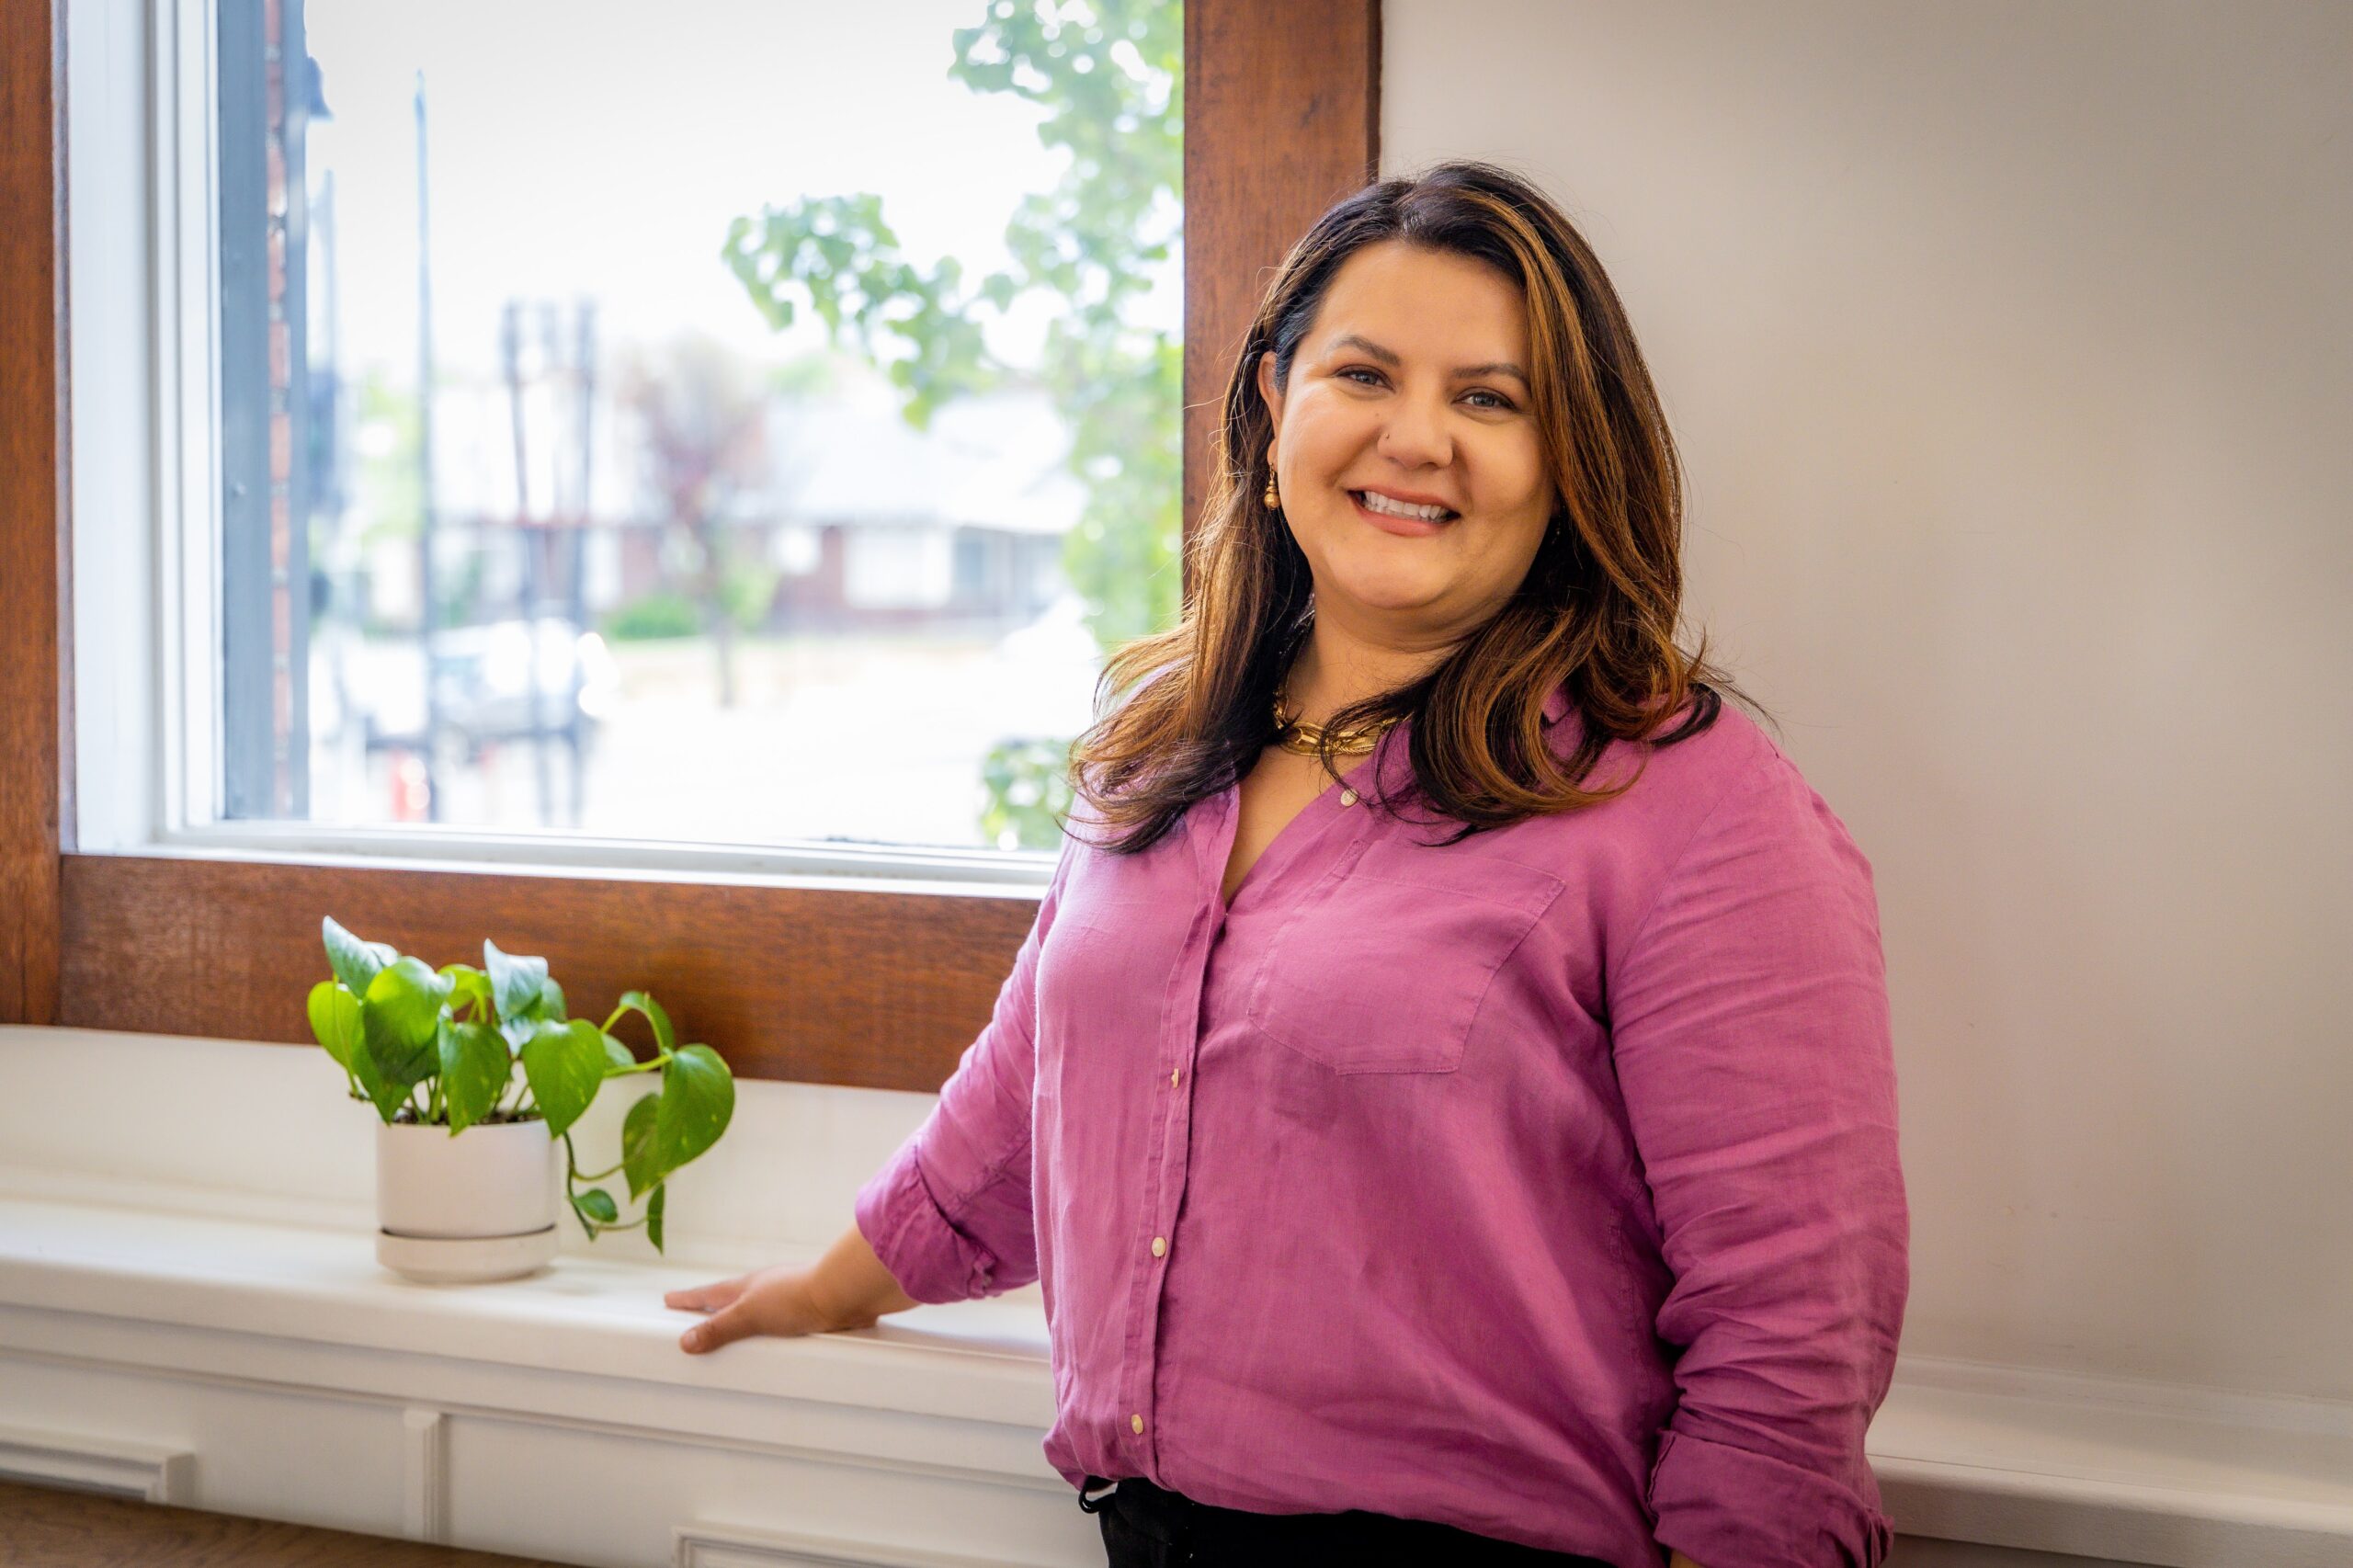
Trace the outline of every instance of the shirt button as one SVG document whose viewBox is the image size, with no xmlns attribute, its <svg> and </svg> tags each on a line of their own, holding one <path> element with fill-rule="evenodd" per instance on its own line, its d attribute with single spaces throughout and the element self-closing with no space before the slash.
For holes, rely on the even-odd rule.
<svg viewBox="0 0 2353 1568">
<path fill-rule="evenodd" d="M 1166 1248 L 1165 1237 L 1155 1237 L 1151 1242 L 1151 1251 L 1155 1257 L 1165 1256 Z"/>
<path fill-rule="evenodd" d="M 1177 1086 L 1181 1069 L 1172 1070 L 1171 1081 L 1172 1087 Z"/>
<path fill-rule="evenodd" d="M 1141 1435 L 1144 1428 L 1143 1419 L 1140 1414 L 1133 1414 L 1131 1418 L 1131 1426 L 1133 1433 Z"/>
<path fill-rule="evenodd" d="M 1359 796 L 1352 788 L 1344 788 L 1339 796 L 1340 803 L 1344 806 L 1351 806 L 1358 801 Z"/>
</svg>

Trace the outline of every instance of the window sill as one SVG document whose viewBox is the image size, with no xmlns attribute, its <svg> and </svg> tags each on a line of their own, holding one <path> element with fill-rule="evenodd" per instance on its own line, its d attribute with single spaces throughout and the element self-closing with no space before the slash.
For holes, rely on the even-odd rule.
<svg viewBox="0 0 2353 1568">
<path fill-rule="evenodd" d="M 415 1284 L 380 1267 L 371 1231 L 197 1217 L 172 1211 L 28 1196 L 0 1172 L 0 1308 L 241 1335 L 321 1351 L 417 1356 L 534 1372 L 594 1375 L 594 1381 L 824 1403 L 1020 1426 L 1040 1438 L 1054 1415 L 1043 1316 L 1036 1301 L 1017 1297 L 913 1309 L 864 1330 L 792 1339 L 754 1337 L 698 1357 L 678 1348 L 678 1335 L 702 1314 L 665 1307 L 664 1293 L 711 1281 L 714 1269 L 566 1253 L 533 1278 L 464 1286 Z M 768 1261 L 811 1264 L 814 1250 L 786 1246 Z M 1024 1471 L 1062 1483 L 1035 1454 Z M 629 1391 L 641 1420 L 648 1390 Z"/>
<path fill-rule="evenodd" d="M 1870 1433 L 1869 1452 L 1886 1509 L 1904 1534 L 2172 1568 L 2275 1564 L 2289 1568 L 2353 1562 L 2353 1410 L 2319 1401 L 2259 1396 L 2018 1368 L 1906 1358 Z"/>
<path fill-rule="evenodd" d="M 465 827 L 324 826 L 304 822 L 248 821 L 185 828 L 137 842 L 80 845 L 77 853 L 365 869 L 396 869 L 698 883 L 822 891 L 1036 899 L 1051 881 L 1055 852 L 810 841 L 780 846 L 625 838 L 559 832 L 515 833 Z"/>
</svg>

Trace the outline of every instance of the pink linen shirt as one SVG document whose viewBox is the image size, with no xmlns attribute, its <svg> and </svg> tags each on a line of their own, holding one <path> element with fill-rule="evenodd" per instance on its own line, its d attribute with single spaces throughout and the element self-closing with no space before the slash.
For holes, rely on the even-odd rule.
<svg viewBox="0 0 2353 1568">
<path fill-rule="evenodd" d="M 1589 783 L 1643 773 L 1618 800 L 1438 846 L 1449 824 L 1410 798 L 1401 818 L 1375 806 L 1411 792 L 1404 725 L 1282 828 L 1225 904 L 1221 883 L 1236 827 L 1237 790 L 1200 800 L 1152 850 L 1124 857 L 1071 837 L 994 1009 L 923 1125 L 857 1196 L 857 1225 L 910 1297 L 945 1302 L 1042 1282 L 1058 1408 L 1044 1454 L 1064 1478 L 1141 1476 L 1209 1505 L 1273 1513 L 1373 1510 L 1640 1568 L 1678 1548 L 1706 1568 L 1880 1568 L 1893 1541 L 1863 1439 L 1891 1380 L 1908 1285 L 1908 1210 L 1900 1169 L 1890 1020 L 1871 868 L 1836 817 L 1755 722 L 1727 703 L 1710 730 L 1666 748 L 1613 742 Z M 1546 706 L 1548 744 L 1566 756 L 1579 724 L 1558 692 Z"/>
</svg>

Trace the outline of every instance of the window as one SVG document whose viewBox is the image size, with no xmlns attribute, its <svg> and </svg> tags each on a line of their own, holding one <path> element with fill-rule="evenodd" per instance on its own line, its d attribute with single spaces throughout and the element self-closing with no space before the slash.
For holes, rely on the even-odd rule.
<svg viewBox="0 0 2353 1568">
<path fill-rule="evenodd" d="M 264 600 L 225 540 L 232 500 L 253 506 L 256 483 L 293 485 L 298 456 L 321 475 L 301 509 L 358 506 L 354 467 L 399 452 L 399 419 L 371 430 L 328 324 L 349 321 L 348 278 L 308 271 L 298 303 L 270 279 L 269 227 L 255 257 L 225 243 L 226 200 L 254 175 L 222 172 L 238 76 L 225 51 L 262 38 L 261 122 L 324 111 L 319 157 L 280 162 L 288 198 L 333 169 L 347 236 L 351 188 L 324 147 L 359 111 L 332 74 L 288 85 L 284 3 L 228 17 L 233 1 L 161 0 L 139 9 L 0 0 L 12 79 L 37 86 L 7 103 L 12 151 L 46 144 L 52 59 L 66 187 L 28 152 L 0 170 L 0 217 L 70 301 L 72 332 L 11 271 L 11 376 L 0 381 L 0 415 L 36 446 L 10 467 L 0 539 L 12 570 L 0 678 L 24 741 L 1 758 L 0 864 L 20 893 L 0 914 L 0 947 L 18 956 L 0 991 L 0 1018 L 263 1040 L 301 1038 L 300 994 L 325 912 L 416 951 L 469 951 L 489 932 L 547 952 L 588 991 L 642 984 L 683 998 L 681 1027 L 721 1046 L 740 1074 L 921 1089 L 934 1087 L 984 1016 L 1033 907 L 1045 852 L 961 844 L 746 842 L 724 856 L 635 839 L 409 820 L 349 826 L 293 815 L 293 779 L 317 733 L 297 742 L 293 676 L 319 666 L 295 654 L 299 604 L 291 488 Z M 1211 349 L 1240 332 L 1264 268 L 1324 206 L 1370 170 L 1378 14 L 1371 0 L 1312 0 L 1277 8 L 1195 0 L 1185 13 L 1186 210 L 1208 240 L 1187 256 L 1185 496 L 1197 505 L 1210 459 L 1202 414 L 1226 372 Z M 1038 488 L 1074 481 L 982 464 L 964 521 L 938 545 L 874 568 L 892 593 L 1022 605 L 998 648 L 1014 671 L 1050 671 L 1090 634 Z M 558 370 L 578 337 L 577 297 L 550 289 L 514 317 L 525 390 L 471 443 L 448 435 L 435 464 L 506 460 L 535 517 L 559 510 L 565 408 Z M 802 582 L 843 597 L 851 572 L 842 522 L 799 513 L 747 558 L 777 578 L 776 608 Z M 522 617 L 448 651 L 472 680 L 565 656 L 565 616 Z M 958 420 L 1010 451 L 1022 414 L 976 395 L 937 397 L 928 431 L 960 440 Z M 529 561 L 468 542 L 445 574 L 485 600 L 519 592 Z M 830 342 L 823 368 L 846 379 L 908 351 L 887 331 Z M 623 608 L 630 572 L 665 570 L 585 549 L 579 593 Z M 285 329 L 282 367 L 248 351 L 236 370 L 226 334 L 256 312 Z M 243 808 L 290 813 L 229 815 L 231 755 L 261 729 L 267 715 L 267 775 L 244 753 Z M 313 206 L 294 235 L 290 199 L 276 233 L 307 268 L 326 246 Z M 328 0 L 297 15 L 305 59 L 324 46 Z M 553 133 L 527 126 L 477 159 L 530 150 Z M 1040 18 L 1030 6 L 972 0 L 971 18 Z M 949 247 L 918 244 L 911 222 L 902 254 L 927 267 Z M 329 400 L 295 368 L 326 367 L 338 389 Z M 1024 710 L 1018 733 L 1050 733 L 1055 714 Z M 55 562 L 67 597 L 46 597 L 39 562 Z M 71 496 L 72 561 L 51 527 Z M 738 217 L 765 214 L 776 193 L 747 194 Z M 70 420 L 46 396 L 60 379 L 71 384 Z M 265 142 L 260 178 L 266 215 L 272 168 Z M 521 425 L 526 459 L 499 452 Z"/>
<path fill-rule="evenodd" d="M 221 509 L 219 819 L 585 833 L 609 838 L 1051 849 L 1054 820 L 1009 798 L 1006 756 L 1060 756 L 1088 722 L 1102 653 L 1120 629 L 1174 620 L 1179 498 L 1180 35 L 1176 0 L 1106 0 L 1029 7 L 929 0 L 877 7 L 701 3 L 664 8 L 654 25 L 603 26 L 571 0 L 381 6 L 368 0 L 218 0 L 216 62 Z M 1123 581 L 1087 572 L 1105 533 L 1165 569 Z"/>
</svg>

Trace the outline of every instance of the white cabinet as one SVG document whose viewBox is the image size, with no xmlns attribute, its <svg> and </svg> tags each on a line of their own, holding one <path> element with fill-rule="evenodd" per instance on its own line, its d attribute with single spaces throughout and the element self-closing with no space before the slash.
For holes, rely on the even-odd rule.
<svg viewBox="0 0 2353 1568">
<path fill-rule="evenodd" d="M 585 1370 L 470 1361 L 461 1357 L 288 1335 L 262 1311 L 249 1331 L 59 1309 L 0 1302 L 0 1477 L 91 1487 L 176 1505 L 588 1564 L 870 1564 L 876 1568 L 1099 1568 L 1100 1529 L 1039 1452 L 1042 1425 L 842 1403 L 856 1389 L 901 1405 L 927 1383 L 938 1404 L 971 1409 L 1008 1370 L 1004 1350 L 972 1353 L 915 1337 L 748 1343 L 698 1359 L 669 1351 L 671 1370 L 706 1382 L 701 1388 Z M 541 1360 L 595 1363 L 577 1325 L 538 1324 Z M 0 1262 L 0 1298 L 39 1293 L 40 1279 L 21 1256 Z M 0 1245 L 40 1229 L 29 1204 L 0 1199 Z M 462 1312 L 483 1301 L 453 1290 L 418 1302 L 421 1312 Z M 364 1312 L 311 1312 L 310 1333 L 368 1321 Z M 188 1288 L 180 1316 L 206 1317 L 205 1291 Z M 51 1210 L 49 1222 L 89 1228 L 90 1217 Z M 1027 1371 L 1051 1391 L 1041 1356 Z M 801 1390 L 778 1392 L 779 1364 Z"/>
<path fill-rule="evenodd" d="M 665 1561 L 738 1563 L 993 1564 L 1007 1568 L 1101 1568 L 1104 1553 L 1097 1523 L 1076 1507 L 1074 1493 L 1057 1476 L 1025 1483 L 977 1471 L 831 1455 L 817 1449 L 663 1439 L 619 1429 L 466 1415 L 449 1421 L 449 1503 L 453 1539 L 467 1545 L 620 1568 Z"/>
<path fill-rule="evenodd" d="M 84 1360 L 0 1353 L 0 1477 L 124 1494 L 177 1506 L 388 1535 L 403 1533 L 404 1426 L 398 1406 L 199 1377 L 118 1369 Z M 144 1467 L 133 1456 L 142 1450 L 153 1457 Z"/>
</svg>

